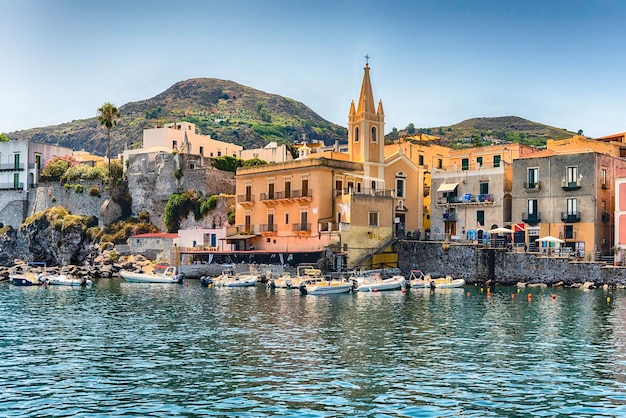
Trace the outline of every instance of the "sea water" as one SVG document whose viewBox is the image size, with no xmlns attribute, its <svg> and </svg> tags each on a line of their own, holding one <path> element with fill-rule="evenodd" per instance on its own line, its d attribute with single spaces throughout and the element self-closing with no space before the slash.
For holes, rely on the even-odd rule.
<svg viewBox="0 0 626 418">
<path fill-rule="evenodd" d="M 100 279 L 90 288 L 0 286 L 0 416 L 65 416 L 88 417 L 111 416 L 222 416 L 250 417 L 269 416 L 321 417 L 352 416 L 478 417 L 495 416 L 626 416 L 626 295 L 625 291 L 497 288 L 489 292 L 476 286 L 445 290 L 417 290 L 302 297 L 297 291 L 269 289 L 261 285 L 251 288 L 202 288 L 196 280 L 183 285 L 163 284 L 129 284 L 116 279 Z"/>
</svg>

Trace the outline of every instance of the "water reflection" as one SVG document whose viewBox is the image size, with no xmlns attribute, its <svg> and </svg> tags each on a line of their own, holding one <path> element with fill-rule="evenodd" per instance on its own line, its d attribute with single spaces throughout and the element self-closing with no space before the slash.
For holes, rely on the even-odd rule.
<svg viewBox="0 0 626 418">
<path fill-rule="evenodd" d="M 623 292 L 530 289 L 498 288 L 488 295 L 476 287 L 433 292 L 426 290 L 301 297 L 296 291 L 263 288 L 201 288 L 197 282 L 181 285 L 130 284 L 114 280 L 97 280 L 92 289 L 0 287 L 0 313 L 6 320 L 0 326 L 0 386 L 0 415 L 19 416 L 107 416 L 184 415 L 245 416 L 277 415 L 300 416 L 403 416 L 625 415 L 624 392 L 626 296 Z"/>
</svg>

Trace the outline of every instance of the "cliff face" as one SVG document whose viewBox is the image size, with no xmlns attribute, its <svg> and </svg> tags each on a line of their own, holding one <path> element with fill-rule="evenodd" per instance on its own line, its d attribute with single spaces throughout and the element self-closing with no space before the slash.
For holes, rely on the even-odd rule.
<svg viewBox="0 0 626 418">
<path fill-rule="evenodd" d="M 54 207 L 47 210 L 25 223 L 17 230 L 11 228 L 0 235 L 0 264 L 6 266 L 12 265 L 15 259 L 20 259 L 26 261 L 42 261 L 50 265 L 58 265 L 81 264 L 89 255 L 92 250 L 92 243 L 87 234 L 87 229 L 96 225 L 96 219 L 91 217 L 72 215 L 61 207 Z"/>
</svg>

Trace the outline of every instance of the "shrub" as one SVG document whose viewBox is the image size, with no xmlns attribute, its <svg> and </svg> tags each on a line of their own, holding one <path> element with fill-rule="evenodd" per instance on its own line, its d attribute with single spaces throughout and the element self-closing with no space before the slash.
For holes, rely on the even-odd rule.
<svg viewBox="0 0 626 418">
<path fill-rule="evenodd" d="M 79 164 L 78 160 L 77 160 L 72 156 L 58 156 L 50 159 L 40 173 L 40 181 L 59 181 L 69 168 Z"/>
<path fill-rule="evenodd" d="M 91 187 L 89 191 L 89 195 L 95 197 L 101 197 L 101 192 L 99 188 L 100 187 L 95 186 L 93 187 Z"/>
</svg>

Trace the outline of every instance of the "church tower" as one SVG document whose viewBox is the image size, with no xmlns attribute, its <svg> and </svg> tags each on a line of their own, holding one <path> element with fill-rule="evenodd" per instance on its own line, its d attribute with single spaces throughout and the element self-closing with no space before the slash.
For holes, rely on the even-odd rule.
<svg viewBox="0 0 626 418">
<path fill-rule="evenodd" d="M 366 61 L 361 89 L 357 108 L 352 100 L 350 108 L 348 124 L 348 138 L 350 161 L 363 163 L 365 170 L 365 176 L 378 184 L 371 183 L 373 189 L 384 188 L 384 115 L 382 102 L 380 100 L 376 109 L 370 79 L 370 68 L 368 62 Z M 368 188 L 371 182 L 366 182 Z"/>
</svg>

